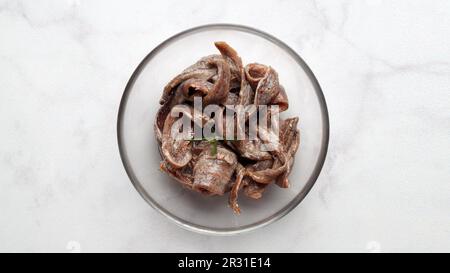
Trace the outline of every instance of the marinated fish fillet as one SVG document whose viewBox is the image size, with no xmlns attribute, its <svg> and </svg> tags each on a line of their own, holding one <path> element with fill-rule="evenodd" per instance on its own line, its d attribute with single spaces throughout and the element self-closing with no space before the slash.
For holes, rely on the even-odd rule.
<svg viewBox="0 0 450 273">
<path fill-rule="evenodd" d="M 286 91 L 279 81 L 278 73 L 272 66 L 256 63 L 244 64 L 237 52 L 225 42 L 220 41 L 214 43 L 220 54 L 209 55 L 202 58 L 169 81 L 163 90 L 155 120 L 154 129 L 162 160 L 159 168 L 188 189 L 210 196 L 229 194 L 228 204 L 236 214 L 242 212 L 237 201 L 240 191 L 252 199 L 261 199 L 268 185 L 274 183 L 283 188 L 289 187 L 289 175 L 292 170 L 296 153 L 300 143 L 300 134 L 297 117 L 289 118 L 275 122 L 271 118 L 275 112 L 267 113 L 261 117 L 271 126 L 250 123 L 249 119 L 254 115 L 262 115 L 254 110 L 248 112 L 242 121 L 238 117 L 237 111 L 230 116 L 225 116 L 226 111 L 240 106 L 255 110 L 258 105 L 279 106 L 279 112 L 285 111 L 290 107 Z M 196 117 L 192 102 L 197 98 L 202 98 L 203 111 L 208 105 L 217 105 L 218 112 L 211 116 L 201 113 Z M 194 138 L 194 130 L 206 128 L 213 129 L 217 137 L 212 139 Z M 248 133 L 250 127 L 256 130 L 257 136 L 253 139 L 238 139 L 238 132 Z M 226 132 L 231 132 L 232 136 L 230 139 Z M 185 131 L 187 125 L 192 125 Z M 276 132 L 273 128 L 280 128 Z"/>
</svg>

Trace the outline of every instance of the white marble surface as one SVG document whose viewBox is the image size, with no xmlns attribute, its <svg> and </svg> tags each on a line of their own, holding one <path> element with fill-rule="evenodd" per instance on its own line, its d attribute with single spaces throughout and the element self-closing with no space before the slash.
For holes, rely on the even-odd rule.
<svg viewBox="0 0 450 273">
<path fill-rule="evenodd" d="M 71 250 L 92 251 L 312 251 L 316 252 L 329 251 L 450 251 L 450 1 L 334 1 L 160 1 L 84 1 L 72 0 L 50 1 L 1 1 L 0 6 L 0 144 L 0 251 L 66 252 Z M 144 202 L 129 182 L 121 163 L 116 142 L 116 116 L 121 95 L 129 76 L 146 53 L 163 40 L 188 27 L 217 22 L 239 23 L 262 29 L 280 38 L 301 54 L 317 76 L 327 99 L 331 124 L 331 138 L 328 158 L 319 180 L 302 204 L 281 221 L 252 233 L 234 237 L 210 237 L 183 230 L 165 219 Z"/>
</svg>

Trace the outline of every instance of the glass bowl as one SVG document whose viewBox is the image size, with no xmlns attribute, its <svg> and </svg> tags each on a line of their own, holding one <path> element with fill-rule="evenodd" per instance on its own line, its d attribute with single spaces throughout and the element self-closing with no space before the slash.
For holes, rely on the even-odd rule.
<svg viewBox="0 0 450 273">
<path fill-rule="evenodd" d="M 193 231 L 210 234 L 229 235 L 250 231 L 269 224 L 281 218 L 298 205 L 312 188 L 323 166 L 327 151 L 329 136 L 329 121 L 325 99 L 318 82 L 312 72 L 300 56 L 284 43 L 271 35 L 247 26 L 224 24 L 214 24 L 201 26 L 186 30 L 171 37 L 160 44 L 145 57 L 133 73 L 125 89 L 119 109 L 117 130 L 120 155 L 127 173 L 133 185 L 144 199 L 159 212 L 182 227 Z M 227 205 L 228 194 L 220 197 L 203 195 L 183 188 L 180 184 L 159 170 L 160 156 L 153 129 L 155 114 L 160 106 L 158 102 L 165 84 L 185 68 L 194 63 L 203 56 L 218 53 L 214 46 L 214 41 L 225 41 L 235 48 L 245 64 L 255 62 L 269 65 L 275 68 L 279 75 L 280 83 L 285 87 L 290 103 L 289 109 L 280 116 L 289 117 L 298 116 L 301 138 L 293 169 L 289 177 L 291 185 L 287 190 L 271 184 L 259 200 L 253 200 L 240 193 L 239 204 L 242 211 L 240 215 L 235 215 Z"/>
</svg>

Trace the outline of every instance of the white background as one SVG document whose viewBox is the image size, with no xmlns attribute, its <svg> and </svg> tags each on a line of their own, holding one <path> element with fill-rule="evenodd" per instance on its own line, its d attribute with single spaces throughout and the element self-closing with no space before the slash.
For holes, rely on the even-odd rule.
<svg viewBox="0 0 450 273">
<path fill-rule="evenodd" d="M 450 251 L 450 1 L 310 1 L 82 1 L 72 0 L 50 1 L 0 1 L 0 251 L 67 252 L 72 250 L 91 251 L 312 251 L 316 252 L 331 251 Z M 237 23 L 259 28 L 283 40 L 302 56 L 317 76 L 327 99 L 331 125 L 331 137 L 328 157 L 320 177 L 309 195 L 294 211 L 278 222 L 252 233 L 233 237 L 211 237 L 186 231 L 171 223 L 145 203 L 128 180 L 119 157 L 116 138 L 116 116 L 122 92 L 130 75 L 144 56 L 163 40 L 184 29 L 206 23 Z"/>
</svg>

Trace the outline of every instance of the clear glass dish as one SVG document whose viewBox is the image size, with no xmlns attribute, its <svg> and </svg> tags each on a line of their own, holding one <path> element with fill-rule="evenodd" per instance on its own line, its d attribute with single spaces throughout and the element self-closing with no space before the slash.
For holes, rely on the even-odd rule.
<svg viewBox="0 0 450 273">
<path fill-rule="evenodd" d="M 280 40 L 264 32 L 245 26 L 225 24 L 216 24 L 196 27 L 177 34 L 164 41 L 146 56 L 133 73 L 125 89 L 119 109 L 117 130 L 120 155 L 127 173 L 133 185 L 144 199 L 159 212 L 182 227 L 193 231 L 210 234 L 229 235 L 250 231 L 269 224 L 281 218 L 297 206 L 312 188 L 323 166 L 327 151 L 329 136 L 329 120 L 325 99 L 318 82 L 310 69 L 298 54 Z M 282 113 L 282 117 L 300 116 L 299 124 L 301 139 L 294 166 L 289 178 L 292 187 L 283 190 L 275 185 L 269 186 L 260 200 L 252 200 L 241 194 L 239 200 L 242 213 L 236 216 L 227 205 L 227 195 L 220 197 L 209 197 L 188 190 L 159 170 L 160 157 L 153 130 L 155 115 L 159 107 L 158 102 L 165 84 L 182 70 L 197 61 L 200 57 L 218 52 L 213 45 L 214 41 L 225 41 L 237 50 L 245 64 L 255 62 L 266 64 L 275 68 L 279 75 L 280 83 L 285 87 L 290 103 L 288 111 Z"/>
</svg>

